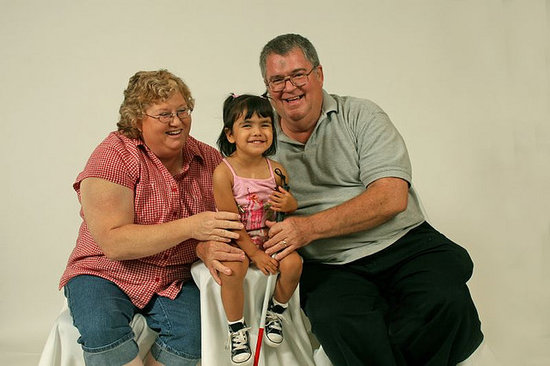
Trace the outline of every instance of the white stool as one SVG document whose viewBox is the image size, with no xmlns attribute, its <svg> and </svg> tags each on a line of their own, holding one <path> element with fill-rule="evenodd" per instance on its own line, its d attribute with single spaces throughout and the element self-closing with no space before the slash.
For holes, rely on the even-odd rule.
<svg viewBox="0 0 550 366">
<path fill-rule="evenodd" d="M 230 366 L 229 350 L 224 349 L 228 339 L 227 323 L 220 293 L 220 287 L 213 279 L 205 265 L 200 262 L 193 265 L 191 271 L 194 279 L 200 289 L 201 299 L 202 363 L 206 366 Z M 266 366 L 294 365 L 307 366 L 315 366 L 312 343 L 305 318 L 299 304 L 299 290 L 297 289 L 289 302 L 289 306 L 282 317 L 284 337 L 284 342 L 277 348 L 272 348 L 263 343 L 261 348 L 259 365 Z M 255 350 L 265 289 L 267 284 L 267 277 L 255 268 L 249 268 L 244 283 L 245 300 L 244 315 L 247 325 L 253 328 L 249 331 L 251 347 L 253 351 Z M 323 366 L 330 366 L 330 363 L 324 363 Z"/>
</svg>

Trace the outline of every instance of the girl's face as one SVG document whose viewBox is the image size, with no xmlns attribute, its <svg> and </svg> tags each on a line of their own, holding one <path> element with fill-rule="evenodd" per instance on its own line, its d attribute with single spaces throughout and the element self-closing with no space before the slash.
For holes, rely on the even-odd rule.
<svg viewBox="0 0 550 366">
<path fill-rule="evenodd" d="M 227 129 L 225 131 L 228 142 L 236 144 L 236 153 L 252 156 L 261 156 L 271 145 L 273 141 L 273 126 L 271 118 L 267 117 L 261 117 L 255 113 L 248 119 L 244 119 L 247 113 L 246 109 L 234 122 L 231 130 Z"/>
</svg>

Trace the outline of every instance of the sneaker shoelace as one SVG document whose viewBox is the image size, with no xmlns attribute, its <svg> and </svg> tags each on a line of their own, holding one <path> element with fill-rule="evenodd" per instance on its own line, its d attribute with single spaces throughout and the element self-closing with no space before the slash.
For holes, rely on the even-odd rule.
<svg viewBox="0 0 550 366">
<path fill-rule="evenodd" d="M 232 354 L 234 354 L 246 352 L 250 352 L 250 348 L 248 342 L 248 331 L 252 328 L 246 327 L 234 332 L 229 332 L 229 336 L 226 348 L 230 345 Z"/>
<path fill-rule="evenodd" d="M 268 310 L 266 314 L 266 330 L 271 331 L 275 330 L 278 334 L 282 333 L 282 322 L 281 324 L 282 319 L 282 315 L 270 310 Z"/>
</svg>

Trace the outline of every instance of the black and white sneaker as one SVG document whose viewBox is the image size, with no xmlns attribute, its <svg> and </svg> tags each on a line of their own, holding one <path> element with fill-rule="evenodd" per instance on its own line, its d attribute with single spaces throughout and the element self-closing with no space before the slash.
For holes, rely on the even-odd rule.
<svg viewBox="0 0 550 366">
<path fill-rule="evenodd" d="M 270 301 L 269 307 L 266 314 L 265 331 L 265 340 L 266 344 L 272 347 L 276 347 L 280 346 L 284 339 L 283 335 L 282 324 L 282 315 L 286 308 L 279 305 L 275 305 Z"/>
<path fill-rule="evenodd" d="M 242 366 L 249 365 L 252 360 L 252 354 L 249 342 L 248 330 L 251 329 L 244 323 L 240 322 L 233 324 L 229 325 L 229 335 L 228 344 L 230 351 L 230 356 L 232 365 Z"/>
</svg>

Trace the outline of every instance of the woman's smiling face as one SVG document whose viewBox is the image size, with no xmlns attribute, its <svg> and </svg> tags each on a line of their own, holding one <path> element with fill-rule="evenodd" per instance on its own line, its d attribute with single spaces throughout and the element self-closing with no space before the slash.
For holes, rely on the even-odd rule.
<svg viewBox="0 0 550 366">
<path fill-rule="evenodd" d="M 176 116 L 177 112 L 188 107 L 181 93 L 177 92 L 165 101 L 154 104 L 149 107 L 145 110 L 146 115 L 141 123 L 141 132 L 144 142 L 161 161 L 168 161 L 180 156 L 191 129 L 191 115 L 181 119 Z M 173 113 L 172 121 L 166 124 L 155 118 L 153 118 L 165 113 Z"/>
</svg>

